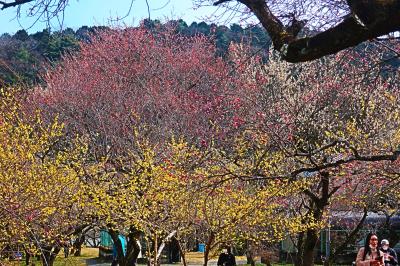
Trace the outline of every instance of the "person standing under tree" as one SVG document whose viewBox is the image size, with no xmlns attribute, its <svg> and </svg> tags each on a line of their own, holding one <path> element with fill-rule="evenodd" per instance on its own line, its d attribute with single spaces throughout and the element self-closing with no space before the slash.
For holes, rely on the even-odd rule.
<svg viewBox="0 0 400 266">
<path fill-rule="evenodd" d="M 383 252 L 379 250 L 379 245 L 378 236 L 374 233 L 369 233 L 367 236 L 364 247 L 360 248 L 357 255 L 356 262 L 356 266 L 382 266 L 384 265 L 383 256 Z"/>
<path fill-rule="evenodd" d="M 231 249 L 230 247 L 226 247 L 222 249 L 222 253 L 219 256 L 217 264 L 219 266 L 236 266 L 235 256 L 231 253 Z"/>
<path fill-rule="evenodd" d="M 63 245 L 64 257 L 67 258 L 68 258 L 68 257 L 70 253 L 70 241 L 66 239 L 66 240 L 63 241 Z"/>
<path fill-rule="evenodd" d="M 381 250 L 384 254 L 384 260 L 385 266 L 394 266 L 398 265 L 398 261 L 396 251 L 393 249 L 389 247 L 389 242 L 387 239 L 383 239 L 381 242 Z"/>
</svg>

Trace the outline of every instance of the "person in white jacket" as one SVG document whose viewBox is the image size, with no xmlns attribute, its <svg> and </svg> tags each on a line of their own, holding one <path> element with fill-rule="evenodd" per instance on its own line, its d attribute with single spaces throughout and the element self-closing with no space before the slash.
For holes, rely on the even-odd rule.
<svg viewBox="0 0 400 266">
<path fill-rule="evenodd" d="M 360 248 L 357 255 L 356 262 L 356 266 L 383 266 L 384 264 L 383 252 L 379 250 L 379 245 L 378 236 L 374 233 L 369 233 L 367 236 L 364 247 Z"/>
</svg>

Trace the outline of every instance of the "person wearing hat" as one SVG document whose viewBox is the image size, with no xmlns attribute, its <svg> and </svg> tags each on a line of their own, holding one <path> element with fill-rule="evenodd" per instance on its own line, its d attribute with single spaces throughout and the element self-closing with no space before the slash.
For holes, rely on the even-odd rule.
<svg viewBox="0 0 400 266">
<path fill-rule="evenodd" d="M 398 265 L 397 255 L 395 250 L 389 247 L 389 242 L 387 239 L 383 239 L 381 242 L 381 250 L 384 254 L 384 258 L 385 266 L 393 266 Z"/>
</svg>

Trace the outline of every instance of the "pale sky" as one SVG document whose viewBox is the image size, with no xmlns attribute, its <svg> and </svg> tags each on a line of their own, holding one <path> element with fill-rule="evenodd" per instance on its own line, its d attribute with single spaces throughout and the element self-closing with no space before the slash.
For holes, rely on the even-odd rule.
<svg viewBox="0 0 400 266">
<path fill-rule="evenodd" d="M 97 25 L 115 25 L 115 22 L 110 22 L 110 19 L 114 19 L 118 17 L 123 17 L 127 14 L 132 0 L 70 0 L 69 5 L 65 10 L 64 17 L 63 28 L 71 27 L 75 30 L 84 25 L 90 26 Z M 189 25 L 194 21 L 199 22 L 206 16 L 210 15 L 217 9 L 214 7 L 202 7 L 193 11 L 193 5 L 191 0 L 148 0 L 150 8 L 150 13 L 151 19 L 159 19 L 164 20 L 167 18 L 176 19 L 181 18 L 186 21 Z M 24 16 L 24 10 L 19 21 L 15 18 L 16 14 L 16 8 L 9 8 L 5 10 L 0 10 L 0 34 L 7 32 L 12 34 L 21 29 L 26 29 L 30 34 L 41 30 L 47 27 L 45 22 L 39 20 L 32 26 L 34 19 Z M 143 19 L 148 17 L 147 5 L 145 0 L 134 0 L 132 10 L 122 23 L 129 26 L 136 25 Z M 57 30 L 60 28 L 57 20 L 52 20 L 52 29 Z"/>
</svg>

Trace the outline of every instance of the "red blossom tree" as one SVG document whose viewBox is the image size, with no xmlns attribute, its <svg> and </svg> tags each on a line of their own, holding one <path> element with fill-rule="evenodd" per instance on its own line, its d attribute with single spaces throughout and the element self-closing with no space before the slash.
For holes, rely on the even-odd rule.
<svg viewBox="0 0 400 266">
<path fill-rule="evenodd" d="M 202 37 L 189 38 L 174 34 L 170 28 L 162 32 L 151 32 L 143 28 L 136 29 L 112 30 L 96 33 L 90 43 L 82 43 L 80 54 L 68 56 L 54 69 L 48 72 L 44 78 L 46 85 L 42 90 L 37 90 L 34 101 L 49 112 L 60 113 L 70 128 L 88 136 L 98 148 L 95 156 L 102 156 L 112 153 L 117 154 L 123 147 L 131 145 L 133 135 L 132 126 L 137 125 L 147 125 L 147 130 L 155 141 L 162 141 L 174 135 L 182 135 L 198 143 L 203 140 L 203 144 L 214 134 L 216 125 L 223 123 L 232 123 L 232 112 L 226 109 L 234 100 L 232 96 L 240 84 L 232 74 L 230 66 L 220 58 L 215 58 L 215 47 L 210 41 Z"/>
<path fill-rule="evenodd" d="M 235 109 L 239 106 L 234 96 L 237 89 L 245 83 L 241 82 L 239 76 L 233 74 L 232 66 L 221 58 L 216 57 L 214 44 L 210 40 L 200 36 L 191 38 L 175 34 L 173 29 L 167 28 L 150 30 L 140 27 L 134 28 L 109 30 L 95 33 L 89 43 L 82 43 L 79 54 L 64 57 L 58 66 L 48 71 L 44 77 L 45 86 L 36 90 L 30 98 L 31 105 L 39 108 L 50 117 L 58 114 L 69 132 L 81 134 L 89 140 L 89 151 L 93 161 L 105 162 L 105 169 L 110 179 L 115 180 L 115 187 L 122 186 L 123 180 L 120 175 L 129 174 L 137 162 L 134 158 L 142 158 L 142 149 L 138 146 L 141 139 L 145 139 L 162 155 L 163 148 L 174 136 L 178 136 L 195 145 L 205 148 L 216 140 L 223 141 L 229 133 L 229 129 L 232 124 L 238 125 L 238 120 L 235 116 Z M 128 231 L 132 236 L 128 245 L 128 257 L 120 256 L 120 265 L 128 264 L 135 260 L 138 253 L 129 251 L 131 247 L 138 248 L 134 239 L 138 231 L 132 226 Z M 110 227 L 113 239 L 118 239 L 118 228 Z M 157 156 L 162 161 L 162 156 Z"/>
</svg>

